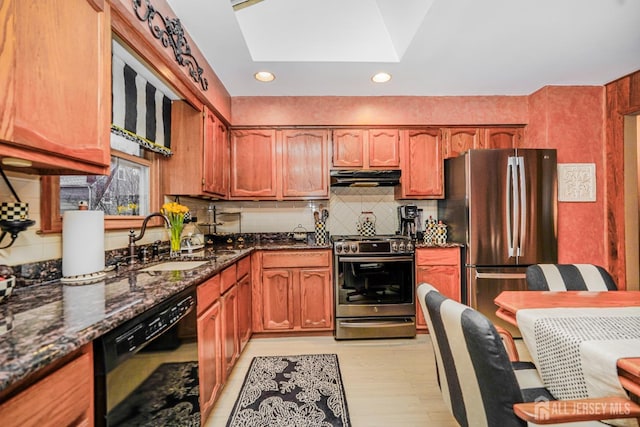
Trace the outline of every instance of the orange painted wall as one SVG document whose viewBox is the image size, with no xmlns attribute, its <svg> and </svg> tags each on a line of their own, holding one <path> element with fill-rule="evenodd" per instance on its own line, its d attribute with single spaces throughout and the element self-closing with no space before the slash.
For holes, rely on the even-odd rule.
<svg viewBox="0 0 640 427">
<path fill-rule="evenodd" d="M 441 125 L 466 124 L 472 125 L 491 124 L 525 124 L 528 119 L 528 105 L 526 96 L 471 96 L 469 97 L 235 97 L 231 98 L 232 122 L 233 126 L 279 126 L 312 125 L 340 126 L 357 125 Z"/>
<path fill-rule="evenodd" d="M 558 247 L 560 263 L 593 263 L 606 266 L 605 233 L 605 200 L 604 188 L 606 172 L 604 158 L 604 146 L 605 92 L 604 87 L 547 86 L 529 96 L 529 117 L 525 141 L 526 146 L 535 147 L 556 148 L 558 152 L 558 163 L 594 163 L 596 168 L 596 202 L 558 202 Z"/>
</svg>

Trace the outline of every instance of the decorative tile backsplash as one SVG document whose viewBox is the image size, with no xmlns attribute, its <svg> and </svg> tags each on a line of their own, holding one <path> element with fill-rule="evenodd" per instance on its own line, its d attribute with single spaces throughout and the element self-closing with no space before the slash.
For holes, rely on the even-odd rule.
<svg viewBox="0 0 640 427">
<path fill-rule="evenodd" d="M 394 199 L 394 187 L 359 188 L 343 187 L 337 187 L 331 190 L 330 206 L 331 212 L 329 229 L 331 234 L 342 235 L 358 234 L 357 226 L 362 212 L 372 212 L 375 216 L 376 234 L 393 234 L 399 229 L 398 220 L 398 206 L 407 203 L 416 204 L 419 209 L 423 209 L 423 219 L 431 215 L 435 217 L 437 213 L 437 201 L 399 201 Z"/>
<path fill-rule="evenodd" d="M 308 231 L 313 231 L 314 227 L 313 211 L 320 211 L 320 204 L 329 209 L 327 224 L 330 235 L 342 235 L 359 234 L 356 226 L 363 210 L 373 212 L 376 218 L 376 234 L 394 234 L 398 229 L 397 207 L 406 203 L 416 204 L 423 212 L 423 218 L 437 217 L 437 201 L 431 200 L 418 201 L 412 200 L 402 201 L 394 200 L 394 187 L 355 188 L 347 187 L 336 187 L 331 189 L 328 205 L 326 200 L 306 201 L 264 201 L 260 202 L 246 201 L 227 201 L 211 202 L 194 199 L 181 199 L 182 203 L 187 204 L 198 217 L 198 224 L 214 222 L 206 219 L 213 204 L 217 209 L 216 221 L 223 224 L 217 227 L 217 232 L 244 233 L 275 232 L 288 232 L 300 225 Z M 196 227 L 205 234 L 209 227 L 200 225 Z"/>
<path fill-rule="evenodd" d="M 232 214 L 219 214 L 216 219 L 223 224 L 217 227 L 218 232 L 241 233 L 267 233 L 292 232 L 299 224 L 311 233 L 314 229 L 313 211 L 320 211 L 321 204 L 328 208 L 330 214 L 326 224 L 331 235 L 358 234 L 356 225 L 362 211 L 372 211 L 376 217 L 376 233 L 381 234 L 394 234 L 398 228 L 397 207 L 402 204 L 413 203 L 423 210 L 423 218 L 437 217 L 437 201 L 394 200 L 394 187 L 359 188 L 337 187 L 331 189 L 330 200 L 294 201 L 219 201 L 213 202 L 182 197 L 181 202 L 190 207 L 198 218 L 197 224 L 188 224 L 185 228 L 185 232 L 208 233 L 211 228 L 200 224 L 209 223 L 208 214 L 210 206 L 216 206 L 217 210 Z M 59 260 L 62 256 L 62 239 L 60 233 L 40 234 L 40 181 L 38 176 L 9 172 L 7 174 L 22 201 L 29 203 L 29 217 L 37 223 L 20 234 L 12 247 L 0 251 L 0 264 L 17 265 L 50 260 Z M 105 252 L 127 247 L 128 239 L 128 230 L 108 231 L 105 236 Z M 156 240 L 168 240 L 168 235 L 163 228 L 153 228 L 146 231 L 144 238 L 138 245 L 148 244 Z M 6 186 L 2 185 L 0 189 L 0 202 L 10 202 L 15 200 Z M 6 238 L 2 245 L 10 241 Z"/>
</svg>

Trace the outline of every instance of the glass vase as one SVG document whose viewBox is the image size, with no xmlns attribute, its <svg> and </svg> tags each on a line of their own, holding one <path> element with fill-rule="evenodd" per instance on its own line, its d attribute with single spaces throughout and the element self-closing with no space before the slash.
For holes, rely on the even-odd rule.
<svg viewBox="0 0 640 427">
<path fill-rule="evenodd" d="M 183 228 L 183 225 L 174 225 L 170 228 L 170 258 L 176 258 L 180 256 L 181 252 L 181 236 Z"/>
</svg>

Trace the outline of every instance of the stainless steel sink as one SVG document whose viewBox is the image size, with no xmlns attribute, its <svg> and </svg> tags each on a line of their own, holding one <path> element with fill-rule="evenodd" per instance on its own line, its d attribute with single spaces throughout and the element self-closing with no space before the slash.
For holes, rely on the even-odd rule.
<svg viewBox="0 0 640 427">
<path fill-rule="evenodd" d="M 229 255 L 236 254 L 239 252 L 235 250 L 214 250 L 214 255 Z"/>
<path fill-rule="evenodd" d="M 190 270 L 198 267 L 208 262 L 209 261 L 167 261 L 162 263 L 151 266 L 138 270 L 142 272 L 151 271 L 179 271 Z"/>
</svg>

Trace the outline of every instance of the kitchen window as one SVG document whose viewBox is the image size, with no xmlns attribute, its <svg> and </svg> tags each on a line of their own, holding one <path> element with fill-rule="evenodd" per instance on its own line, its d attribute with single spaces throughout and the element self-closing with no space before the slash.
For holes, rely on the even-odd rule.
<svg viewBox="0 0 640 427">
<path fill-rule="evenodd" d="M 62 215 L 64 211 L 78 209 L 78 201 L 87 201 L 91 210 L 101 210 L 105 212 L 105 229 L 125 229 L 138 227 L 145 216 L 160 209 L 160 155 L 144 151 L 140 157 L 112 149 L 111 172 L 109 176 L 96 175 L 44 176 L 41 182 L 41 233 L 62 232 Z"/>
<path fill-rule="evenodd" d="M 115 156 L 111 157 L 110 176 L 79 176 L 73 175 L 60 177 L 60 214 L 68 210 L 76 210 L 81 201 L 87 202 L 90 210 L 103 210 L 106 216 L 145 216 L 149 214 L 149 165 L 144 162 L 138 162 Z"/>
</svg>

